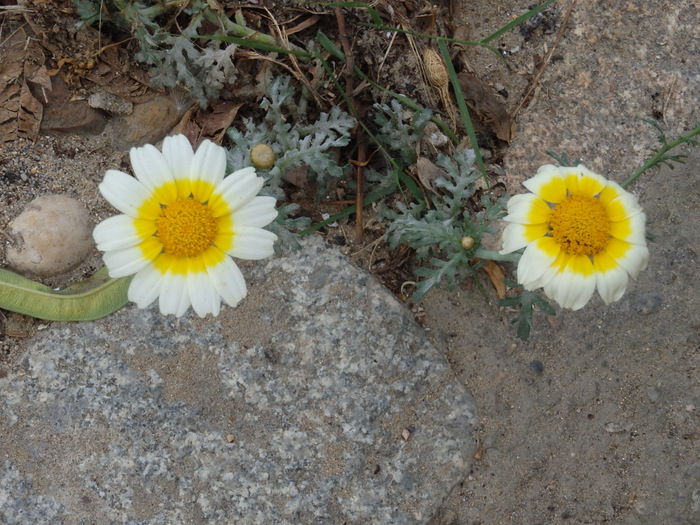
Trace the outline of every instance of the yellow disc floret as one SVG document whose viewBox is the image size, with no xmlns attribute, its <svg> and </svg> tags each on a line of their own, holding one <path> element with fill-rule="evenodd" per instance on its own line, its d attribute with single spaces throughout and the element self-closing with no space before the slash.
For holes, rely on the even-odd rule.
<svg viewBox="0 0 700 525">
<path fill-rule="evenodd" d="M 552 212 L 550 223 L 551 230 L 550 234 L 562 247 L 565 252 L 572 255 L 594 255 L 603 251 L 609 242 L 610 236 L 610 224 L 605 207 L 598 198 L 590 198 L 580 195 L 570 195 L 562 202 L 557 205 Z"/>
<path fill-rule="evenodd" d="M 156 221 L 156 236 L 163 245 L 163 253 L 181 257 L 192 257 L 200 254 L 212 244 L 217 233 L 217 226 L 216 221 L 207 205 L 198 202 L 191 198 L 186 198 L 177 201 L 163 208 L 160 216 Z"/>
</svg>

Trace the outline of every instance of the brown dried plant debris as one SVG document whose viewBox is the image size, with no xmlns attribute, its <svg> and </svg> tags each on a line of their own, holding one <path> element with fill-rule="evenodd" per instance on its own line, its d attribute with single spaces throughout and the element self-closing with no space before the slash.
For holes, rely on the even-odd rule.
<svg viewBox="0 0 700 525">
<path fill-rule="evenodd" d="M 493 91 L 493 88 L 484 82 L 475 75 L 466 71 L 462 71 L 457 75 L 461 89 L 467 104 L 476 114 L 481 121 L 501 140 L 509 142 L 513 136 L 513 132 L 515 123 L 509 114 L 504 103 L 498 97 Z"/>
<path fill-rule="evenodd" d="M 51 69 L 48 73 L 50 77 L 59 74 L 70 85 L 76 88 L 84 88 L 91 93 L 102 90 L 134 103 L 141 103 L 149 100 L 155 95 L 150 88 L 146 72 L 134 64 L 130 54 L 125 47 L 125 42 L 110 42 L 95 28 L 83 24 L 76 30 L 76 24 L 80 20 L 72 10 L 59 9 L 52 5 L 52 0 L 47 0 L 46 5 L 36 5 L 33 11 L 24 13 L 24 20 L 30 28 L 39 44 L 47 51 Z"/>
<path fill-rule="evenodd" d="M 219 100 L 212 103 L 211 110 L 203 110 L 197 106 L 193 106 L 185 113 L 173 132 L 186 135 L 192 144 L 199 144 L 203 139 L 208 139 L 217 144 L 221 144 L 227 131 L 233 124 L 243 103 L 236 103 L 232 101 Z"/>
<path fill-rule="evenodd" d="M 0 141 L 7 142 L 21 138 L 34 140 L 38 137 L 43 113 L 43 105 L 33 94 L 31 87 L 40 92 L 51 89 L 51 85 L 44 62 L 45 56 L 40 46 L 20 26 L 8 38 L 0 43 L 0 91 Z"/>
</svg>

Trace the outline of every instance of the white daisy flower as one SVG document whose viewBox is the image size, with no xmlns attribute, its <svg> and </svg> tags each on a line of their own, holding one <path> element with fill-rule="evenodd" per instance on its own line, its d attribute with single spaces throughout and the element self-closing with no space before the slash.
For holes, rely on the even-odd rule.
<svg viewBox="0 0 700 525">
<path fill-rule="evenodd" d="M 275 198 L 257 195 L 263 184 L 263 179 L 256 176 L 255 169 L 250 167 L 236 171 L 225 177 L 226 163 L 225 149 L 205 140 L 195 153 L 184 134 L 165 138 L 161 152 L 151 145 L 131 149 L 130 156 L 135 178 L 118 170 L 108 170 L 99 188 L 106 200 L 123 214 L 111 217 L 97 225 L 93 233 L 98 249 L 104 251 L 103 259 L 112 278 L 134 275 L 128 291 L 128 299 L 144 309 L 158 297 L 161 313 L 182 316 L 191 305 L 198 316 L 219 315 L 221 299 L 233 307 L 247 295 L 246 285 L 242 273 L 231 257 L 253 260 L 266 258 L 273 254 L 273 244 L 278 237 L 263 228 L 276 218 Z"/>
<path fill-rule="evenodd" d="M 596 289 L 606 304 L 616 301 L 623 295 L 628 283 L 628 276 L 635 278 L 647 265 L 649 253 L 646 243 L 645 226 L 646 217 L 636 198 L 616 183 L 590 171 L 581 165 L 574 167 L 558 167 L 547 165 L 540 168 L 535 176 L 523 183 L 530 193 L 513 196 L 508 203 L 507 225 L 503 232 L 503 255 L 526 247 L 517 267 L 518 282 L 528 291 L 543 287 L 545 294 L 565 308 L 580 309 L 589 301 Z"/>
</svg>

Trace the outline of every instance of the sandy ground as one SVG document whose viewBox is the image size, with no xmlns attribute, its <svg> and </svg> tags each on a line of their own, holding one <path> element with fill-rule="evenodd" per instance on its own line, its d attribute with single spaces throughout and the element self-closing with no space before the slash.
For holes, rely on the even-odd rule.
<svg viewBox="0 0 700 525">
<path fill-rule="evenodd" d="M 494 312 L 472 289 L 428 296 L 422 304 L 435 341 L 442 346 L 455 372 L 477 399 L 481 423 L 478 437 L 482 446 L 470 477 L 452 494 L 436 524 L 633 523 L 700 523 L 699 401 L 700 321 L 697 261 L 700 151 L 685 148 L 691 155 L 685 166 L 648 172 L 631 187 L 647 214 L 649 231 L 655 235 L 649 266 L 619 302 L 606 307 L 598 297 L 579 312 L 558 311 L 556 317 L 535 316 L 535 331 L 526 343 L 512 337 L 511 312 Z M 556 49 L 535 100 L 518 117 L 518 131 L 505 158 L 511 192 L 548 160 L 543 151 L 567 152 L 571 158 L 581 157 L 589 168 L 621 182 L 639 166 L 655 143 L 655 131 L 637 117 L 659 119 L 671 138 L 692 128 L 698 121 L 698 27 L 688 25 L 687 12 L 698 12 L 698 2 L 620 2 L 610 9 L 607 2 L 580 1 L 573 11 L 565 35 Z M 503 41 L 523 70 L 533 56 L 554 45 L 548 36 L 526 43 L 515 32 Z M 489 72 L 491 82 L 512 86 L 511 76 L 479 54 L 476 70 Z M 476 15 L 486 2 L 474 2 L 464 13 Z M 518 3 L 506 2 L 503 13 L 517 13 Z M 477 39 L 489 33 L 489 23 L 471 36 Z M 569 3 L 561 6 L 563 16 Z"/>
<path fill-rule="evenodd" d="M 686 166 L 650 172 L 631 187 L 648 215 L 650 231 L 655 235 L 649 267 L 618 303 L 605 307 L 597 297 L 581 312 L 558 311 L 556 317 L 535 316 L 535 329 L 527 343 L 515 338 L 511 311 L 500 311 L 486 303 L 475 288 L 433 292 L 416 308 L 458 377 L 476 398 L 480 412 L 479 447 L 470 476 L 455 490 L 433 525 L 572 523 L 700 523 L 699 390 L 700 326 L 697 261 L 700 151 L 690 151 Z M 656 131 L 637 117 L 660 119 L 670 138 L 689 130 L 698 119 L 700 35 L 696 22 L 697 1 L 621 2 L 611 9 L 605 1 L 578 1 L 532 101 L 520 112 L 515 136 L 505 159 L 511 192 L 547 160 L 546 149 L 582 157 L 588 167 L 619 181 L 624 180 L 656 145 Z M 106 168 L 127 169 L 124 153 L 112 150 L 108 135 L 88 138 L 42 136 L 37 143 L 18 141 L 1 146 L 0 181 L 0 230 L 34 197 L 50 192 L 69 193 L 85 204 L 96 222 L 113 213 L 97 195 L 97 186 Z M 556 41 L 557 24 L 551 33 L 536 32 L 528 41 L 516 30 L 497 42 L 519 69 L 510 70 L 483 50 L 473 55 L 473 67 L 487 81 L 511 94 L 507 102 L 513 109 L 534 69 L 536 56 L 546 57 Z M 522 12 L 526 5 L 510 0 L 497 4 L 481 0 L 456 4 L 458 15 L 471 22 L 473 39 L 481 38 Z M 0 343 L 7 366 L 41 324 L 11 313 L 2 320 L 5 337 Z M 67 279 L 48 283 L 57 286 L 91 273 L 99 264 L 97 252 Z M 561 23 L 569 4 L 562 2 L 557 17 Z"/>
</svg>

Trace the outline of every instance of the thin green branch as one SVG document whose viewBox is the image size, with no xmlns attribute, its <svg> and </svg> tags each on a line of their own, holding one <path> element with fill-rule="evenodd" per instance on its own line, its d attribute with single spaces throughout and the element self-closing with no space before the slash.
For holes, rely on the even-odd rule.
<svg viewBox="0 0 700 525">
<path fill-rule="evenodd" d="M 662 147 L 651 157 L 625 181 L 620 185 L 625 188 L 635 181 L 641 174 L 658 164 L 670 160 L 674 160 L 678 162 L 682 162 L 679 157 L 671 158 L 665 156 L 668 151 L 683 143 L 694 143 L 690 139 L 694 136 L 700 134 L 700 126 L 698 126 L 686 134 L 681 136 L 675 140 L 669 143 L 664 142 Z"/>
</svg>

